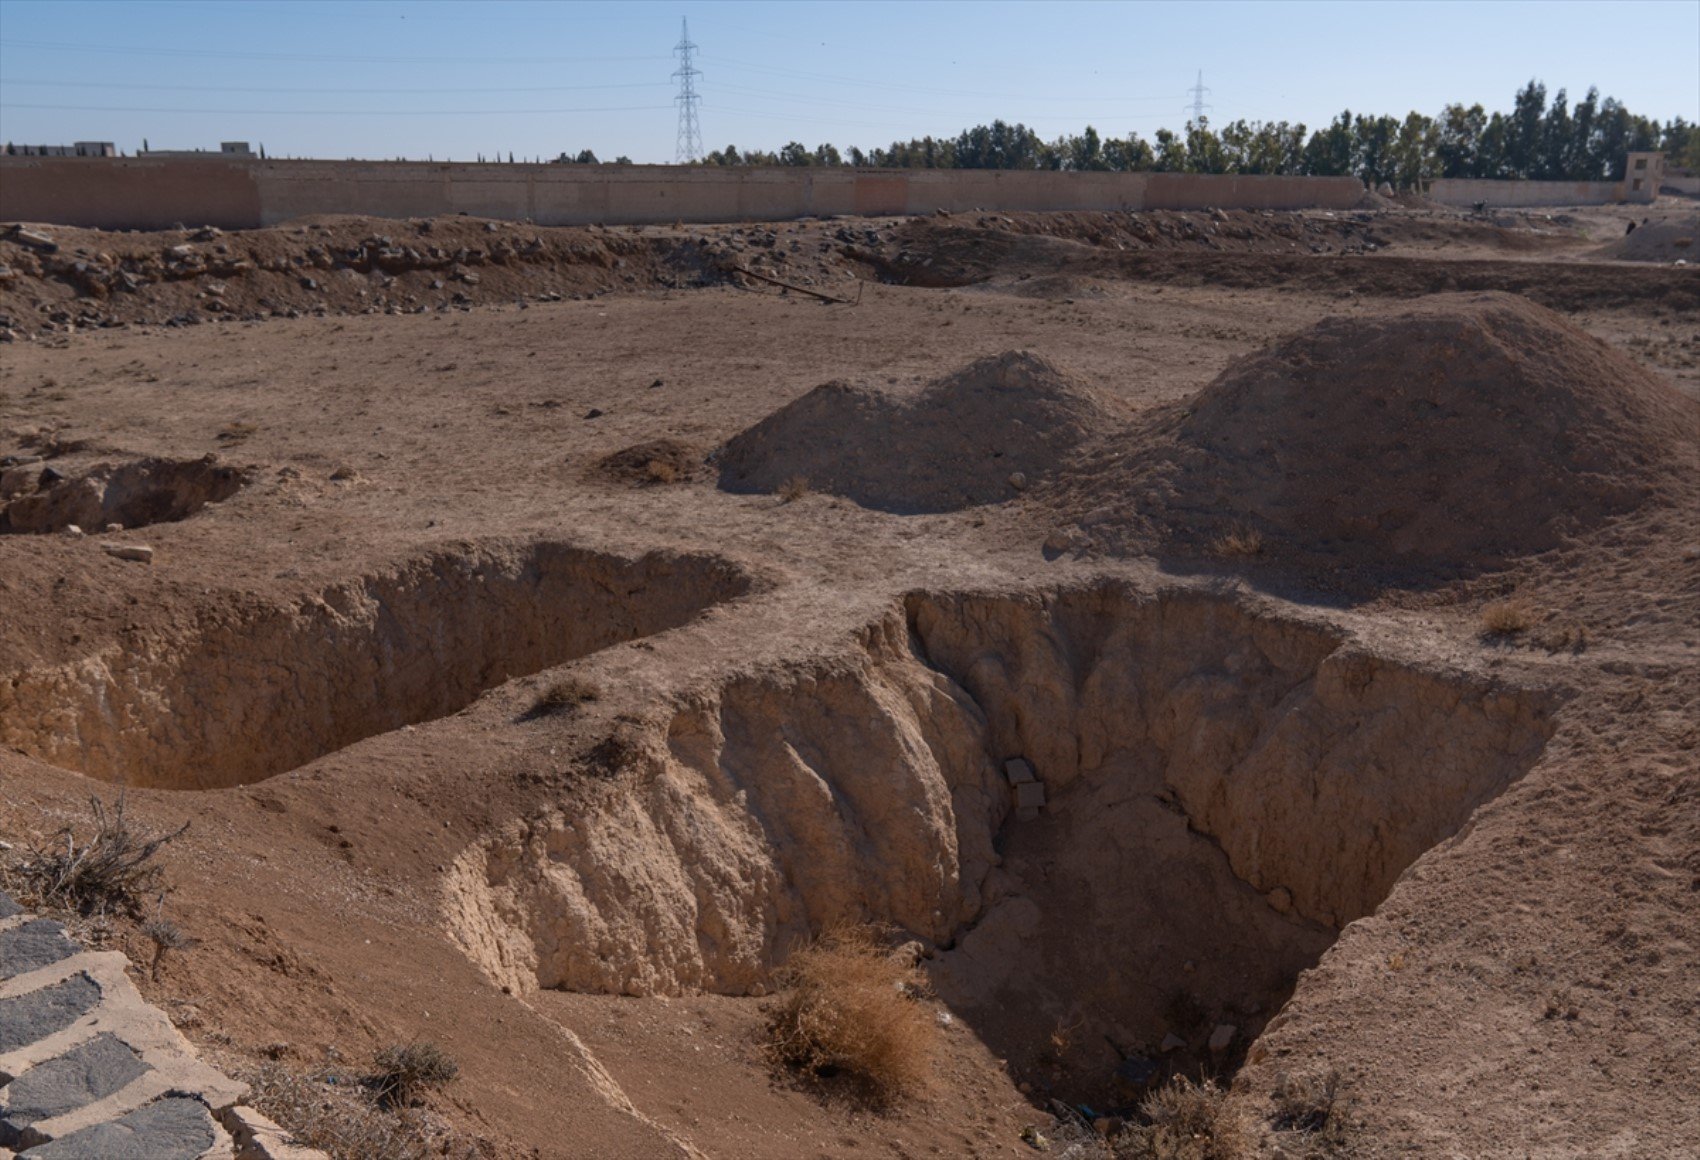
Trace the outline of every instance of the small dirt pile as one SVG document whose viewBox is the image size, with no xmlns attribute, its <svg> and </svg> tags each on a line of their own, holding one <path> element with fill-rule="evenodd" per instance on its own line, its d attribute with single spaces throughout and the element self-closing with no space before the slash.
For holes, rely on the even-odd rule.
<svg viewBox="0 0 1700 1160">
<path fill-rule="evenodd" d="M 1662 380 L 1558 316 L 1513 295 L 1440 295 L 1395 313 L 1327 320 L 1233 366 L 1187 403 L 1152 422 L 1134 440 L 1136 450 L 1071 485 L 1085 531 L 1113 549 L 1118 531 L 1136 526 L 1186 547 L 1207 551 L 1234 528 L 1250 543 L 1376 562 L 1478 567 L 1551 547 L 1567 534 L 1648 502 L 1678 503 L 1693 490 L 1700 408 Z"/>
<path fill-rule="evenodd" d="M 867 507 L 902 514 L 936 513 L 1008 500 L 1038 479 L 1053 474 L 1084 442 L 1115 423 L 1108 401 L 1034 354 L 1018 350 L 979 360 L 908 395 L 836 380 L 819 387 L 731 439 L 720 452 L 720 487 L 733 492 L 773 492 L 799 479 L 815 490 L 841 495 Z"/>
<path fill-rule="evenodd" d="M 1680 218 L 1651 222 L 1639 226 L 1628 234 L 1597 251 L 1598 257 L 1628 261 L 1661 262 L 1684 260 L 1691 264 L 1700 263 L 1700 214 L 1692 214 Z"/>
</svg>

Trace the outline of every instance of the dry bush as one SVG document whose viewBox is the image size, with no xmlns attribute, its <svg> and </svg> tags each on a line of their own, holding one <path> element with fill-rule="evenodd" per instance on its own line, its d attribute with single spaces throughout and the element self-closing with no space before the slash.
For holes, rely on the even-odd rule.
<svg viewBox="0 0 1700 1160">
<path fill-rule="evenodd" d="M 776 493 L 784 504 L 795 502 L 807 496 L 812 491 L 808 480 L 801 476 L 795 476 L 782 483 Z"/>
<path fill-rule="evenodd" d="M 131 827 L 126 817 L 126 799 L 122 792 L 110 810 L 97 796 L 90 799 L 95 828 L 93 836 L 79 847 L 75 832 L 70 826 L 59 832 L 46 846 L 33 848 L 30 859 L 18 869 L 43 905 L 65 907 L 86 915 L 122 912 L 139 916 L 141 900 L 158 888 L 163 869 L 154 861 L 161 848 L 187 831 L 189 822 L 171 832 L 149 833 Z"/>
<path fill-rule="evenodd" d="M 1283 1072 L 1275 1078 L 1275 1090 L 1269 1095 L 1275 1104 L 1275 1113 L 1270 1119 L 1270 1125 L 1278 1131 L 1295 1131 L 1308 1134 L 1337 1134 L 1343 1124 L 1343 1106 L 1340 1099 L 1340 1072 L 1330 1072 L 1293 1075 Z"/>
<path fill-rule="evenodd" d="M 386 1112 L 360 1085 L 339 1082 L 347 1077 L 325 1073 L 301 1074 L 273 1061 L 238 1075 L 251 1086 L 247 1103 L 277 1123 L 300 1145 L 325 1151 L 333 1160 L 424 1160 L 447 1157 L 472 1158 L 491 1154 L 480 1142 L 459 1136 L 429 1110 L 404 1108 Z"/>
<path fill-rule="evenodd" d="M 875 1104 L 886 1104 L 924 1089 L 931 1073 L 939 1033 L 935 1017 L 920 1000 L 925 982 L 913 963 L 884 949 L 872 930 L 856 926 L 835 929 L 793 953 L 777 980 L 785 989 L 769 1026 L 768 1052 L 775 1061 L 817 1079 L 847 1078 L 860 1096 Z"/>
<path fill-rule="evenodd" d="M 1212 544 L 1212 549 L 1218 556 L 1235 557 L 1246 557 L 1258 555 L 1263 551 L 1263 539 L 1261 533 L 1255 529 L 1245 525 L 1236 525 L 1215 538 Z"/>
<path fill-rule="evenodd" d="M 600 687 L 582 677 L 567 676 L 552 683 L 545 688 L 532 706 L 531 714 L 535 716 L 549 715 L 568 711 L 586 703 L 598 700 L 601 695 Z"/>
<path fill-rule="evenodd" d="M 256 434 L 259 428 L 255 423 L 243 421 L 229 423 L 218 432 L 219 441 L 227 445 L 232 445 L 244 442 Z"/>
<path fill-rule="evenodd" d="M 421 1102 L 425 1094 L 454 1080 L 459 1075 L 459 1066 L 441 1047 L 426 1041 L 391 1045 L 379 1051 L 374 1060 L 374 1071 L 368 1082 L 381 1104 L 387 1107 L 411 1107 Z"/>
<path fill-rule="evenodd" d="M 1255 1136 L 1247 1115 L 1228 1101 L 1228 1092 L 1208 1078 L 1196 1083 L 1178 1075 L 1143 1099 L 1139 1110 L 1146 1123 L 1131 1129 L 1117 1141 L 1117 1154 L 1142 1160 L 1241 1160 L 1255 1153 Z"/>
<path fill-rule="evenodd" d="M 678 480 L 680 473 L 678 467 L 664 459 L 651 459 L 646 464 L 644 470 L 645 475 L 652 483 L 669 484 Z"/>
<path fill-rule="evenodd" d="M 1484 637 L 1509 636 L 1526 631 L 1534 624 L 1535 618 L 1533 608 L 1527 601 L 1520 598 L 1513 597 L 1489 603 L 1484 606 L 1480 615 L 1481 632 Z"/>
<path fill-rule="evenodd" d="M 189 935 L 169 919 L 157 917 L 141 925 L 141 933 L 153 943 L 154 950 L 150 966 L 150 977 L 156 981 L 162 961 L 169 952 L 190 950 L 198 944 L 198 940 Z"/>
</svg>

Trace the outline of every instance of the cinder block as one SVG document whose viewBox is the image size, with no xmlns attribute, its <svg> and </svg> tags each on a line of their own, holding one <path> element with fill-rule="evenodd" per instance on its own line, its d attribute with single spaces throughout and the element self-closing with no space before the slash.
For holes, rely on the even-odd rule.
<svg viewBox="0 0 1700 1160">
<path fill-rule="evenodd" d="M 1027 760 L 1018 757 L 1007 760 L 1004 765 L 1005 777 L 1012 786 L 1016 786 L 1037 781 L 1032 765 Z"/>
</svg>

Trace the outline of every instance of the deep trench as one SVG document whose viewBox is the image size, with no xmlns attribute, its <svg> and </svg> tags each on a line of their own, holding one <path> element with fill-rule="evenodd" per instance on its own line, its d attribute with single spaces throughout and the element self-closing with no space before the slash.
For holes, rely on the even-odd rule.
<svg viewBox="0 0 1700 1160">
<path fill-rule="evenodd" d="M 936 994 L 1039 1094 L 1127 1107 L 1144 1085 L 1175 1072 L 1227 1074 L 1346 924 L 1374 911 L 1408 867 L 1533 766 L 1553 731 L 1548 695 L 1365 651 L 1336 628 L 1256 610 L 1234 598 L 1184 590 L 1154 595 L 1109 583 L 1027 595 L 916 594 L 865 633 L 865 657 L 730 681 L 709 701 L 679 711 L 631 795 L 598 815 L 562 813 L 533 819 L 465 856 L 450 877 L 450 922 L 467 953 L 504 986 L 650 994 L 702 990 L 760 995 L 797 941 L 845 920 L 884 923 L 922 941 Z M 1016 812 L 1004 765 L 1015 757 L 1030 762 L 1047 795 L 1036 817 Z"/>
<path fill-rule="evenodd" d="M 544 541 L 523 546 L 436 551 L 286 603 L 202 609 L 190 630 L 130 637 L 97 654 L 0 678 L 0 741 L 50 763 L 120 784 L 171 789 L 207 789 L 252 783 L 375 735 L 455 713 L 501 683 L 686 623 L 707 608 L 745 593 L 748 576 L 718 557 L 656 551 L 632 560 Z"/>
</svg>

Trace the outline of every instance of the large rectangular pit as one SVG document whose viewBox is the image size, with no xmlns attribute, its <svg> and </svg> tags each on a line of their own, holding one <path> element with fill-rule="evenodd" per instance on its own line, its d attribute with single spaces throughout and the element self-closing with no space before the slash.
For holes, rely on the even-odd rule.
<svg viewBox="0 0 1700 1160">
<path fill-rule="evenodd" d="M 44 761 L 120 784 L 160 788 L 205 789 L 257 782 L 370 736 L 454 713 L 500 683 L 683 624 L 716 603 L 734 599 L 748 588 L 747 576 L 718 557 L 655 551 L 634 561 L 545 541 L 524 546 L 438 550 L 285 604 L 260 604 L 202 610 L 187 633 L 132 635 L 106 651 L 55 667 L 25 670 L 0 679 L 0 740 Z"/>
<path fill-rule="evenodd" d="M 649 775 L 604 810 L 543 815 L 468 853 L 450 876 L 451 922 L 463 945 L 494 979 L 516 989 L 761 994 L 797 942 L 841 922 L 887 923 L 924 942 L 937 994 L 1037 1091 L 1110 1105 L 1127 1100 L 1128 1059 L 1150 1061 L 1150 1074 L 1229 1070 L 1346 923 L 1374 911 L 1407 868 L 1536 763 L 1552 731 L 1551 700 L 1541 693 L 1372 653 L 1322 623 L 1257 611 L 1238 599 L 1186 590 L 1153 595 L 1112 583 L 1028 595 L 918 594 L 866 632 L 860 654 L 736 680 L 679 713 L 637 760 Z M 1028 760 L 1046 791 L 1037 814 L 1017 813 L 1005 761 Z"/>
</svg>

